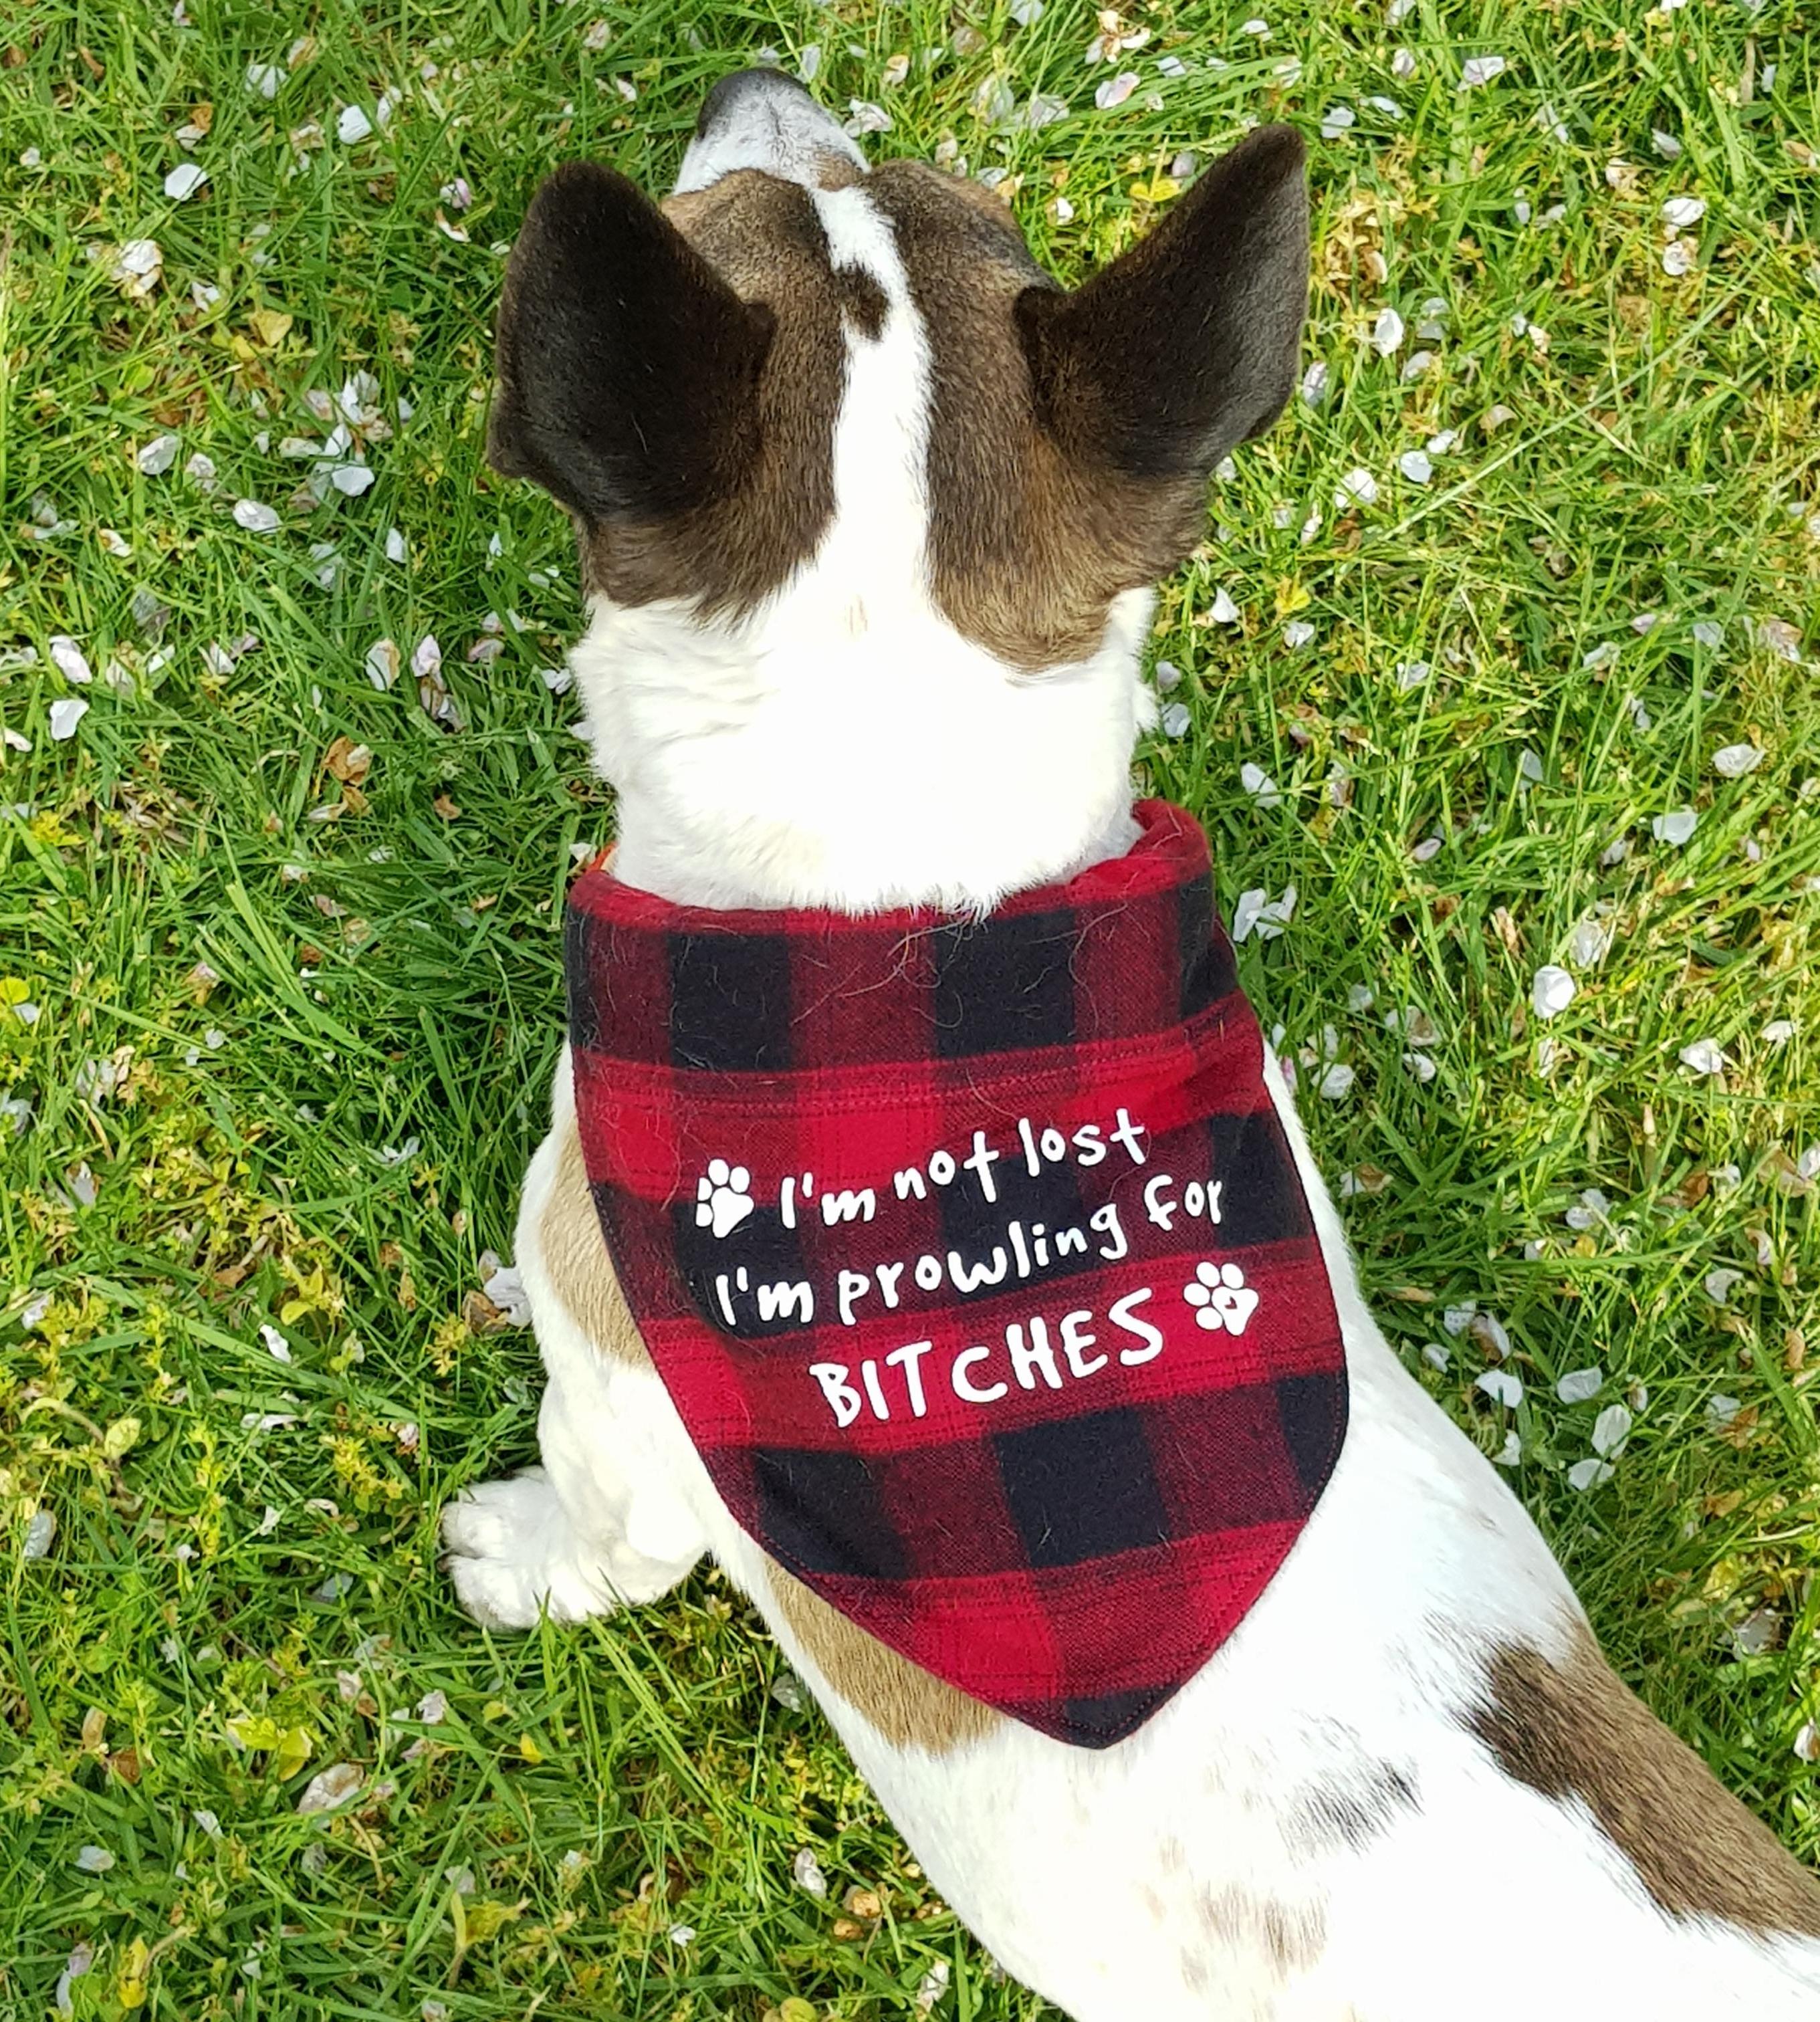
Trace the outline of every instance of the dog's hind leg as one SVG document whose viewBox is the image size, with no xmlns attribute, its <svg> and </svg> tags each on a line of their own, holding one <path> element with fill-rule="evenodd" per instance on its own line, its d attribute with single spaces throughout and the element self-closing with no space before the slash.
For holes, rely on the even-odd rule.
<svg viewBox="0 0 1820 2022">
<path fill-rule="evenodd" d="M 517 1255 L 549 1379 L 538 1418 L 542 1465 L 466 1490 L 445 1508 L 442 1524 L 448 1569 L 468 1611 L 494 1627 L 529 1627 L 545 1608 L 554 1619 L 575 1620 L 659 1597 L 682 1579 L 709 1545 L 699 1513 L 712 1506 L 713 1492 L 698 1457 L 644 1349 L 617 1286 L 592 1203 L 574 1119 L 567 1053 L 557 1068 L 553 1127 L 527 1173 L 517 1235 Z"/>
</svg>

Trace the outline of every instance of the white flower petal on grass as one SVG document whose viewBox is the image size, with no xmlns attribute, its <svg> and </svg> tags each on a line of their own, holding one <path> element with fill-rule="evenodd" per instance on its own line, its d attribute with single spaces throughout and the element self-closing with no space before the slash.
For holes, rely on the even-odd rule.
<svg viewBox="0 0 1820 2022">
<path fill-rule="evenodd" d="M 1165 735 L 1173 738 L 1180 738 L 1187 733 L 1192 720 L 1186 703 L 1176 701 L 1166 704 L 1161 713 L 1160 726 Z"/>
<path fill-rule="evenodd" d="M 361 462 L 352 462 L 335 466 L 330 470 L 330 480 L 335 490 L 346 496 L 356 498 L 369 490 L 375 480 L 375 473 L 369 465 Z"/>
<path fill-rule="evenodd" d="M 438 641 L 434 634 L 427 634 L 421 640 L 411 655 L 410 662 L 410 672 L 420 680 L 434 679 L 439 673 L 443 662 L 443 654 Z"/>
<path fill-rule="evenodd" d="M 1478 1314 L 1476 1303 L 1470 1301 L 1444 1308 L 1442 1319 L 1443 1329 L 1450 1336 L 1457 1338 L 1466 1333 Z"/>
<path fill-rule="evenodd" d="M 337 138 L 345 144 L 356 144 L 370 137 L 374 131 L 373 122 L 364 110 L 356 104 L 342 107 L 337 115 L 336 126 Z"/>
<path fill-rule="evenodd" d="M 850 136 L 891 132 L 894 123 L 891 115 L 876 102 L 853 99 L 849 101 L 849 117 L 844 123 L 844 130 Z"/>
<path fill-rule="evenodd" d="M 1275 783 L 1262 768 L 1252 761 L 1245 761 L 1241 767 L 1241 782 L 1245 791 L 1253 797 L 1260 807 L 1271 810 L 1282 805 L 1282 794 Z"/>
<path fill-rule="evenodd" d="M 1564 1403 L 1573 1404 L 1588 1401 L 1596 1396 L 1603 1382 L 1603 1371 L 1599 1365 L 1592 1366 L 1566 1373 L 1558 1381 L 1556 1386 L 1556 1396 Z"/>
<path fill-rule="evenodd" d="M 446 1717 L 447 1710 L 447 1695 L 437 1688 L 425 1695 L 420 1700 L 415 1710 L 415 1719 L 425 1725 L 439 1725 Z"/>
<path fill-rule="evenodd" d="M 1497 53 L 1468 58 L 1462 65 L 1458 89 L 1462 91 L 1481 86 L 1501 75 L 1508 66 L 1507 58 Z"/>
<path fill-rule="evenodd" d="M 1676 137 L 1661 130 L 1652 129 L 1650 138 L 1655 150 L 1662 159 L 1670 160 L 1679 159 L 1683 151 L 1682 143 Z"/>
<path fill-rule="evenodd" d="M 1727 1057 L 1716 1042 L 1710 1038 L 1701 1038 L 1681 1048 L 1679 1053 L 1680 1061 L 1696 1073 L 1709 1076 L 1720 1075 L 1727 1064 Z"/>
<path fill-rule="evenodd" d="M 1309 366 L 1303 376 L 1300 386 L 1300 396 L 1304 403 L 1317 408 L 1324 403 L 1329 389 L 1330 374 L 1328 364 L 1318 360 Z"/>
<path fill-rule="evenodd" d="M 1426 485 L 1433 476 L 1433 467 L 1429 456 L 1421 449 L 1403 452 L 1399 458 L 1399 468 L 1404 477 L 1413 483 Z"/>
<path fill-rule="evenodd" d="M 1691 838 L 1698 826 L 1698 816 L 1694 809 L 1683 808 L 1652 818 L 1650 824 L 1651 834 L 1656 841 L 1678 847 L 1684 845 Z"/>
<path fill-rule="evenodd" d="M 1095 89 L 1095 104 L 1102 111 L 1114 109 L 1129 99 L 1142 82 L 1137 72 L 1124 71 L 1111 79 L 1103 81 Z"/>
<path fill-rule="evenodd" d="M 828 1882 L 813 1851 L 807 1847 L 798 1850 L 793 1861 L 793 1878 L 797 1886 L 815 1898 L 826 1898 L 830 1892 Z"/>
<path fill-rule="evenodd" d="M 1499 1361 L 1507 1359 L 1510 1351 L 1509 1336 L 1503 1324 L 1493 1315 L 1476 1312 L 1467 1330 L 1487 1355 Z"/>
<path fill-rule="evenodd" d="M 1293 619 L 1284 625 L 1282 636 L 1285 644 L 1291 650 L 1300 650 L 1311 643 L 1316 635 L 1315 626 L 1304 620 Z"/>
<path fill-rule="evenodd" d="M 1764 1042 L 1773 1047 L 1780 1047 L 1796 1035 L 1796 1026 L 1793 1021 L 1787 1019 L 1778 1019 L 1765 1026 L 1762 1035 Z"/>
<path fill-rule="evenodd" d="M 232 509 L 232 516 L 237 524 L 246 531 L 264 533 L 276 531 L 281 524 L 280 516 L 275 509 L 263 502 L 248 498 L 237 500 Z"/>
<path fill-rule="evenodd" d="M 1402 383 L 1410 383 L 1421 378 L 1432 367 L 1435 363 L 1435 354 L 1428 349 L 1421 349 L 1411 354 L 1401 369 L 1399 378 Z"/>
<path fill-rule="evenodd" d="M 1494 1465 L 1508 1468 L 1514 1468 L 1520 1465 L 1522 1459 L 1521 1435 L 1514 1429 L 1507 1431 L 1504 1445 L 1498 1453 L 1492 1457 Z"/>
<path fill-rule="evenodd" d="M 1801 664 L 1801 637 L 1796 626 L 1780 617 L 1763 620 L 1756 628 L 1757 643 L 1764 649 L 1793 664 Z"/>
<path fill-rule="evenodd" d="M 1713 621 L 1701 621 L 1694 624 L 1691 629 L 1692 637 L 1697 643 L 1711 650 L 1715 650 L 1723 646 L 1725 636 L 1723 626 Z"/>
<path fill-rule="evenodd" d="M 283 73 L 275 64 L 256 61 L 248 64 L 244 78 L 245 89 L 250 93 L 269 100 L 275 98 L 283 81 Z"/>
<path fill-rule="evenodd" d="M 1340 104 L 1331 108 L 1322 115 L 1320 130 L 1323 138 L 1329 141 L 1336 140 L 1357 124 L 1356 112 L 1348 105 Z"/>
<path fill-rule="evenodd" d="M 1355 506 L 1370 506 L 1376 503 L 1379 495 L 1379 487 L 1376 479 L 1370 471 L 1362 467 L 1350 471 L 1336 488 L 1335 503 L 1341 510 L 1348 510 Z"/>
<path fill-rule="evenodd" d="M 1422 660 L 1396 662 L 1393 673 L 1399 691 L 1406 692 L 1421 686 L 1428 680 L 1432 673 L 1431 663 Z"/>
<path fill-rule="evenodd" d="M 1428 863 L 1440 852 L 1444 845 L 1444 838 L 1437 835 L 1430 835 L 1414 845 L 1410 852 L 1413 860 L 1419 863 Z"/>
<path fill-rule="evenodd" d="M 213 491 L 216 480 L 216 467 L 212 459 L 204 453 L 197 451 L 188 459 L 184 467 L 184 476 L 199 489 L 206 492 Z"/>
<path fill-rule="evenodd" d="M 1239 608 L 1226 589 L 1223 586 L 1217 590 L 1207 614 L 1209 620 L 1213 623 L 1227 625 L 1238 623 L 1241 615 Z"/>
<path fill-rule="evenodd" d="M 1683 277 L 1693 270 L 1698 249 L 1691 241 L 1677 239 L 1670 242 L 1664 249 L 1661 256 L 1661 264 L 1664 272 L 1672 277 Z"/>
<path fill-rule="evenodd" d="M 1570 1486 L 1577 1491 L 1585 1492 L 1599 1486 L 1613 1477 L 1616 1470 L 1609 1462 L 1596 1458 L 1589 1458 L 1574 1463 L 1567 1471 L 1567 1477 Z"/>
<path fill-rule="evenodd" d="M 1665 224 L 1677 232 L 1694 224 L 1705 214 L 1707 205 L 1705 200 L 1697 197 L 1680 196 L 1669 199 L 1661 206 L 1661 215 Z"/>
<path fill-rule="evenodd" d="M 1373 347 L 1381 356 L 1389 357 L 1400 347 L 1403 341 L 1406 327 L 1402 317 L 1394 307 L 1387 307 L 1380 312 L 1374 323 L 1370 340 Z"/>
<path fill-rule="evenodd" d="M 483 1276 L 481 1289 L 485 1297 L 500 1310 L 509 1325 L 521 1329 L 531 1324 L 531 1308 L 520 1272 L 516 1266 L 498 1265 Z"/>
<path fill-rule="evenodd" d="M 173 434 L 164 434 L 154 438 L 139 449 L 135 458 L 137 466 L 141 473 L 148 476 L 162 475 L 173 466 L 180 444 L 180 438 Z"/>
<path fill-rule="evenodd" d="M 210 180 L 209 170 L 192 161 L 184 161 L 171 170 L 164 179 L 163 188 L 166 196 L 177 202 L 186 201 Z"/>
<path fill-rule="evenodd" d="M 263 1323 L 260 1329 L 261 1340 L 273 1358 L 281 1363 L 290 1363 L 292 1359 L 290 1348 L 287 1340 L 277 1329 L 268 1323 Z"/>
<path fill-rule="evenodd" d="M 1532 984 L 1532 1002 L 1537 1016 L 1545 1020 L 1551 1020 L 1568 1008 L 1577 993 L 1577 985 L 1570 973 L 1557 965 L 1549 964 L 1537 969 Z"/>
<path fill-rule="evenodd" d="M 77 641 L 67 634 L 53 634 L 49 641 L 49 656 L 67 681 L 78 685 L 86 685 L 93 681 L 93 669 Z"/>
<path fill-rule="evenodd" d="M 111 1852 L 98 1845 L 90 1844 L 82 1846 L 75 1857 L 75 1866 L 84 1874 L 98 1874 L 109 1872 L 116 1864 L 116 1858 Z"/>
<path fill-rule="evenodd" d="M 1723 746 L 1714 754 L 1713 768 L 1722 777 L 1734 779 L 1743 776 L 1753 771 L 1762 763 L 1767 754 L 1763 749 L 1749 743 Z"/>
<path fill-rule="evenodd" d="M 49 726 L 52 740 L 65 743 L 74 738 L 81 721 L 91 706 L 86 699 L 80 698 L 61 698 L 52 703 L 49 714 Z"/>
<path fill-rule="evenodd" d="M 1741 1407 L 1739 1399 L 1716 1392 L 1708 1400 L 1705 1409 L 1705 1414 L 1709 1422 L 1716 1425 L 1723 1425 L 1731 1423 L 1736 1417 Z"/>
<path fill-rule="evenodd" d="M 407 559 L 408 549 L 405 538 L 400 531 L 395 527 L 388 530 L 385 540 L 385 553 L 388 560 L 395 563 L 403 563 Z"/>
<path fill-rule="evenodd" d="M 1588 920 L 1580 922 L 1573 931 L 1570 943 L 1572 958 L 1581 968 L 1596 965 L 1610 950 L 1610 936 L 1608 929 L 1600 922 Z"/>
<path fill-rule="evenodd" d="M 1231 929 L 1231 938 L 1235 944 L 1242 943 L 1253 930 L 1267 900 L 1267 891 L 1263 888 L 1253 888 L 1242 892 L 1235 905 Z"/>
<path fill-rule="evenodd" d="M 364 1773 L 359 1766 L 348 1762 L 330 1765 L 312 1778 L 297 1802 L 297 1811 L 301 1816 L 330 1811 L 348 1800 L 361 1788 Z"/>
<path fill-rule="evenodd" d="M 400 654 L 394 641 L 388 637 L 377 641 L 368 649 L 364 662 L 365 670 L 374 687 L 381 691 L 388 690 L 396 684 L 400 668 Z"/>
<path fill-rule="evenodd" d="M 1605 1458 L 1611 1458 L 1621 1451 L 1633 1424 L 1632 1413 L 1626 1404 L 1615 1402 L 1604 1408 L 1598 1416 L 1592 1432 L 1591 1443 L 1596 1454 Z"/>
<path fill-rule="evenodd" d="M 53 1513 L 41 1508 L 35 1513 L 27 1523 L 21 1549 L 21 1557 L 27 1561 L 42 1560 L 48 1555 L 57 1528 L 57 1522 Z"/>
<path fill-rule="evenodd" d="M 1524 1392 L 1522 1379 L 1514 1372 L 1502 1369 L 1483 1371 L 1475 1380 L 1475 1387 L 1499 1403 L 1510 1408 L 1515 1408 L 1521 1403 Z"/>
<path fill-rule="evenodd" d="M 1593 1229 L 1610 1217 L 1613 1206 L 1597 1187 L 1588 1187 L 1579 1197 L 1578 1207 L 1570 1207 L 1562 1218 L 1570 1229 Z"/>
<path fill-rule="evenodd" d="M 53 2003 L 60 2017 L 69 2017 L 74 2015 L 75 2006 L 71 1991 L 74 1981 L 91 1971 L 95 1955 L 93 1945 L 86 1940 L 72 1947 L 53 1991 Z"/>
<path fill-rule="evenodd" d="M 1355 1071 L 1351 1067 L 1343 1063 L 1334 1063 L 1326 1070 L 1318 1085 L 1318 1092 L 1322 1099 L 1330 1101 L 1342 1100 L 1351 1091 L 1356 1079 Z"/>
<path fill-rule="evenodd" d="M 1727 1267 L 1719 1267 L 1708 1272 L 1703 1280 L 1703 1290 L 1713 1305 L 1722 1307 L 1727 1304 L 1731 1293 L 1740 1283 L 1743 1282 L 1745 1275 L 1742 1271 Z"/>
</svg>

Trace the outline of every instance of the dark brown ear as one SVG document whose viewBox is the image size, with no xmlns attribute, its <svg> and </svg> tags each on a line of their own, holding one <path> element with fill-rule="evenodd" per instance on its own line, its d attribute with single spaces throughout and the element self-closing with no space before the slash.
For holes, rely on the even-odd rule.
<svg viewBox="0 0 1820 2022">
<path fill-rule="evenodd" d="M 1142 480 L 1205 476 L 1233 444 L 1263 432 L 1282 410 L 1293 390 L 1308 292 L 1308 211 L 1303 141 L 1292 129 L 1278 126 L 1257 130 L 1205 172 L 1145 239 L 1071 294 L 1035 287 L 1019 296 L 1016 308 L 1041 418 L 1070 454 Z"/>
<path fill-rule="evenodd" d="M 588 521 L 662 519 L 726 494 L 749 467 L 757 448 L 757 381 L 770 345 L 774 321 L 768 309 L 742 301 L 633 183 L 597 164 L 571 163 L 543 183 L 521 228 L 509 267 L 496 332 L 497 395 L 489 423 L 488 460 L 502 474 L 528 477 Z"/>
</svg>

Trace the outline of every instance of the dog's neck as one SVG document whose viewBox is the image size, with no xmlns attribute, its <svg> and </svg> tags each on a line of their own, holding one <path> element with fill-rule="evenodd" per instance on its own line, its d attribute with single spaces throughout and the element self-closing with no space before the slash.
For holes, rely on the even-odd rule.
<svg viewBox="0 0 1820 2022">
<path fill-rule="evenodd" d="M 1063 877 L 1129 847 L 1131 748 L 1147 712 L 1137 662 L 1151 601 L 1147 593 L 1120 600 L 1099 651 L 1082 664 L 1031 677 L 1005 668 L 924 608 L 868 611 L 855 634 L 851 593 L 838 612 L 818 611 L 819 570 L 744 628 L 706 627 L 672 605 L 623 610 L 599 602 L 573 657 L 596 765 L 618 790 L 617 874 L 673 901 L 721 908 L 820 907 L 857 913 L 901 904 L 983 913 L 1013 892 Z"/>
</svg>

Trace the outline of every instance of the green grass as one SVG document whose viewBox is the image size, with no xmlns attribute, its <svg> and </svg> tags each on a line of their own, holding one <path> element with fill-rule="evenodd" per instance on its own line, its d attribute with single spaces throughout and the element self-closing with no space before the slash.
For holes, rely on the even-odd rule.
<svg viewBox="0 0 1820 2022">
<path fill-rule="evenodd" d="M 1304 1104 L 1326 1167 L 1359 1177 L 1344 1205 L 1380 1312 L 1413 1366 L 1519 1487 L 1629 1677 L 1810 1859 L 1820 1849 L 1814 1772 L 1796 1750 L 1820 1714 L 1820 1464 L 1811 1181 L 1797 1163 L 1819 1133 L 1820 714 L 1810 667 L 1763 642 L 1764 621 L 1819 644 L 1815 40 L 1789 0 L 1705 0 L 1663 17 L 1604 4 L 1155 7 L 1139 90 L 1106 113 L 1082 59 L 1091 13 L 1056 0 L 1033 27 L 1002 9 L 632 4 L 584 40 L 601 1 L 356 7 L 25 0 L 0 31 L 0 1079 L 31 1126 L 4 1145 L 0 1279 L 0 2016 L 45 2013 L 73 1947 L 93 1947 L 75 2013 L 202 2017 L 907 2016 L 930 1967 L 952 1974 L 939 2013 L 1035 2015 L 933 1900 L 812 1708 L 774 1695 L 779 1666 L 759 1623 L 706 1574 L 669 1604 L 578 1630 L 491 1641 L 459 1617 L 435 1565 L 435 1512 L 450 1491 L 531 1456 L 537 1371 L 529 1337 L 486 1329 L 478 1258 L 508 1239 L 559 1038 L 558 921 L 572 845 L 610 831 L 607 797 L 536 669 L 556 665 L 578 620 L 564 526 L 547 502 L 483 470 L 489 326 L 505 243 L 539 177 L 591 153 L 656 184 L 671 172 L 706 84 L 764 46 L 822 49 L 820 89 L 886 104 L 883 152 L 935 151 L 1010 172 L 1015 203 L 1041 256 L 1073 276 L 1140 229 L 1178 149 L 1216 149 L 1253 115 L 1358 122 L 1315 151 L 1317 287 L 1307 358 L 1326 362 L 1324 404 L 1300 402 L 1213 493 L 1215 531 L 1166 591 L 1158 650 L 1183 672 L 1187 733 L 1147 751 L 1157 788 L 1208 819 L 1228 909 L 1247 887 L 1300 898 L 1287 933 L 1246 945 L 1244 973 L 1267 1020 L 1312 1050 Z M 361 498 L 297 499 L 285 436 L 326 433 L 303 403 L 374 374 L 393 425 Z M 435 726 L 408 676 L 376 691 L 368 647 L 436 634 L 463 728 Z M 127 670 L 125 695 L 96 680 L 76 735 L 56 742 L 49 712 L 75 692 L 49 662 L 50 635 Z M 1514 1414 L 1475 1386 L 1486 1350 L 1443 1308 L 1476 1301 L 1528 1386 Z M 1594 1417 L 1636 1385 L 1648 1391 L 1610 1480 L 1581 1491 Z M 1032 133 L 982 123 L 979 93 L 1052 92 L 1069 118 Z M 298 1814 L 308 1779 L 333 1765 L 361 1772 L 360 1794 L 326 1818 Z M 1699 195 L 1691 272 L 1664 271 L 1664 201 Z M 162 280 L 130 302 L 111 276 L 122 242 L 155 239 Z M 162 193 L 187 118 L 212 180 L 187 203 Z M 1529 1005 L 1534 971 L 1574 970 L 1579 991 L 1545 1032 Z M 251 64 L 313 37 L 272 102 L 248 95 Z M 375 137 L 334 137 L 341 107 L 402 93 Z M 1337 1100 L 1315 1094 L 1325 1027 L 1357 1074 Z M 371 747 L 358 801 L 326 769 L 334 740 Z M 1433 1020 L 1425 1084 L 1385 1010 Z M 491 665 L 465 658 L 488 611 L 517 613 Z M 1755 741 L 1767 756 L 1747 777 L 1715 773 L 1714 750 Z M 133 451 L 164 432 L 181 438 L 175 467 L 140 474 Z M 1683 848 L 1652 841 L 1650 822 L 1683 806 L 1699 825 Z M 243 496 L 271 503 L 283 527 L 243 532 L 227 514 Z M 1425 488 L 1398 458 L 1457 429 Z M 1603 961 L 1575 962 L 1574 929 L 1596 916 L 1611 934 Z M 875 1891 L 885 1913 L 843 1936 L 841 1899 Z M 465 176 L 475 202 L 437 230 L 439 188 Z M 1597 1363 L 1594 1400 L 1559 1403 L 1555 1381 Z M 1410 327 L 1396 358 L 1370 343 L 1379 309 Z M 1376 476 L 1377 503 L 1344 516 L 1340 481 Z M 210 672 L 210 643 L 261 640 L 230 672 Z M 826 1901 L 791 1879 L 798 1849 L 815 1850 Z M 1497 53 L 1509 68 L 1457 89 L 1463 60 Z M 1248 758 L 1278 783 L 1266 808 L 1239 784 Z M 1716 1041 L 1718 1077 L 1681 1064 L 1683 1047 Z M 1577 1232 L 1563 1220 L 1599 1188 L 1607 1217 Z M 35 1513 L 55 1518 L 48 1553 L 27 1557 Z"/>
</svg>

